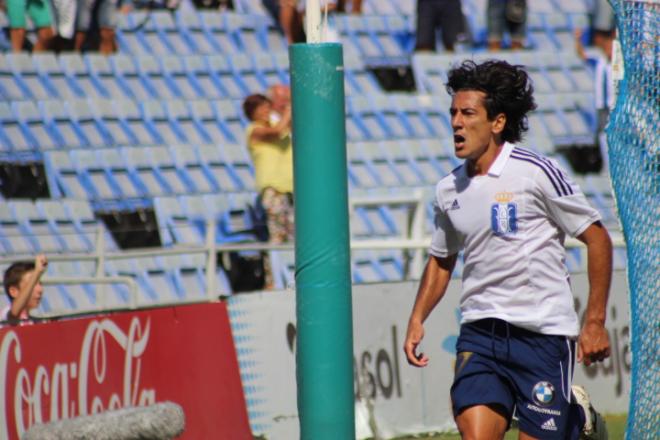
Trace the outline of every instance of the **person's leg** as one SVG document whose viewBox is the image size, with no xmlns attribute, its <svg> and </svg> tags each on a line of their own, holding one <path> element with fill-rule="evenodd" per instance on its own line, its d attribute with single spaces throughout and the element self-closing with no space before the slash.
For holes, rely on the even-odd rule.
<svg viewBox="0 0 660 440">
<path fill-rule="evenodd" d="M 416 38 L 415 51 L 434 51 L 436 47 L 435 43 L 436 41 L 435 35 L 436 23 L 436 8 L 433 1 L 425 0 L 418 0 L 417 5 L 417 19 Z"/>
<path fill-rule="evenodd" d="M 10 38 L 12 50 L 14 52 L 20 52 L 22 49 L 24 44 L 26 31 L 26 9 L 27 7 L 26 0 L 7 0 L 6 5 L 6 9 L 10 30 Z"/>
<path fill-rule="evenodd" d="M 35 27 L 37 28 L 37 40 L 33 48 L 33 52 L 42 52 L 50 49 L 55 34 L 52 28 L 52 16 L 49 4 L 47 0 L 29 0 L 28 3 L 27 10 Z"/>
<path fill-rule="evenodd" d="M 504 436 L 509 424 L 505 410 L 496 406 L 488 405 L 475 405 L 464 410 L 455 418 L 457 426 L 463 440 L 491 440 L 502 439 Z"/>
<path fill-rule="evenodd" d="M 545 335 L 508 325 L 506 340 L 507 352 L 506 375 L 514 387 L 516 411 L 521 439 L 535 439 L 577 440 L 578 436 L 583 424 L 572 402 L 571 384 L 575 355 L 575 343 L 564 336 Z"/>
<path fill-rule="evenodd" d="M 92 19 L 92 11 L 94 7 L 94 0 L 77 0 L 76 11 L 76 31 L 74 39 L 74 50 L 81 51 L 85 43 Z"/>
<path fill-rule="evenodd" d="M 50 50 L 53 39 L 55 35 L 52 28 L 49 26 L 47 27 L 42 27 L 37 29 L 37 40 L 33 48 L 33 52 L 41 52 Z"/>
<path fill-rule="evenodd" d="M 515 400 L 511 385 L 506 378 L 500 374 L 502 367 L 495 354 L 491 320 L 484 320 L 462 325 L 456 347 L 458 352 L 455 367 L 455 377 L 450 391 L 453 414 L 463 439 L 501 439 L 509 426 L 514 407 Z"/>
<path fill-rule="evenodd" d="M 26 32 L 25 28 L 10 28 L 10 38 L 12 50 L 14 52 L 21 52 L 25 41 L 25 36 Z"/>
<path fill-rule="evenodd" d="M 464 18 L 462 13 L 460 0 L 445 0 L 440 14 L 438 14 L 438 20 L 441 28 L 443 45 L 447 51 L 453 52 L 458 35 L 462 32 Z"/>
<path fill-rule="evenodd" d="M 300 42 L 300 38 L 302 30 L 302 20 L 300 14 L 297 9 L 295 0 L 280 0 L 280 10 L 279 21 L 282 29 L 289 44 Z"/>
<path fill-rule="evenodd" d="M 108 55 L 116 52 L 115 28 L 117 24 L 117 0 L 102 0 L 98 6 L 98 21 L 100 38 L 99 51 L 101 54 Z"/>
<path fill-rule="evenodd" d="M 505 0 L 489 0 L 487 7 L 487 28 L 488 50 L 495 51 L 501 49 L 502 36 L 504 31 Z"/>
</svg>

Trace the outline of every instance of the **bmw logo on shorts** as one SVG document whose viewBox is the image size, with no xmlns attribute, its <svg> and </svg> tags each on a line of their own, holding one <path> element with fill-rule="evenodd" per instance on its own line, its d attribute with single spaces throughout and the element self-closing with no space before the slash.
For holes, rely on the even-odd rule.
<svg viewBox="0 0 660 440">
<path fill-rule="evenodd" d="M 544 381 L 537 383 L 534 387 L 532 392 L 533 400 L 538 404 L 542 406 L 548 406 L 553 402 L 554 398 L 555 391 L 553 386 L 551 383 Z"/>
</svg>

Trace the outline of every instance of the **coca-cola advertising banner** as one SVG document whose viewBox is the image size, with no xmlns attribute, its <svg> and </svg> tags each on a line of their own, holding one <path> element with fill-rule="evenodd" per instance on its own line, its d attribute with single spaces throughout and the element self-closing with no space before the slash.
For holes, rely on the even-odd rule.
<svg viewBox="0 0 660 440">
<path fill-rule="evenodd" d="M 34 424 L 98 413 L 107 410 L 171 401 L 183 406 L 187 425 L 182 439 L 252 439 L 225 303 L 210 303 L 101 315 L 90 318 L 73 319 L 15 327 L 0 328 L 0 391 L 4 397 L 0 401 L 0 439 L 17 439 Z"/>
</svg>

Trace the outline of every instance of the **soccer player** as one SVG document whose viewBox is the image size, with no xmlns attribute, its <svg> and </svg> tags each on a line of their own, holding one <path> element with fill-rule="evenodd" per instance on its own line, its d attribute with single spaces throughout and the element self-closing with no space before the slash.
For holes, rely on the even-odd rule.
<svg viewBox="0 0 660 440">
<path fill-rule="evenodd" d="M 463 251 L 464 265 L 460 303 L 462 317 L 451 397 L 455 421 L 463 439 L 502 439 L 516 409 L 521 439 L 574 439 L 582 435 L 601 439 L 607 430 L 581 387 L 572 390 L 571 383 L 575 357 L 586 365 L 605 359 L 610 353 L 608 334 L 605 328 L 606 308 L 611 277 L 612 244 L 598 212 L 590 206 L 582 193 L 555 161 L 515 145 L 527 127 L 526 113 L 536 108 L 531 81 L 521 66 L 513 66 L 503 61 L 487 61 L 481 64 L 467 61 L 449 71 L 446 87 L 452 98 L 450 110 L 456 156 L 465 162 L 437 183 L 435 199 L 435 229 L 428 259 L 409 320 L 404 348 L 409 364 L 425 367 L 430 359 L 417 349 L 424 336 L 423 323 L 444 295 L 459 252 Z M 565 263 L 564 237 L 568 234 L 586 243 L 588 258 L 589 297 L 583 326 L 580 331 Z"/>
</svg>

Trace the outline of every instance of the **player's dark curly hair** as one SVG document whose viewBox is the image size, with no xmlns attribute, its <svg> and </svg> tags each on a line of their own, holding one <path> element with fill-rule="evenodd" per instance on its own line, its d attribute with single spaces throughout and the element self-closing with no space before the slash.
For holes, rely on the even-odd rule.
<svg viewBox="0 0 660 440">
<path fill-rule="evenodd" d="M 455 67 L 449 71 L 446 86 L 448 93 L 453 96 L 457 92 L 461 90 L 475 90 L 484 92 L 486 96 L 484 103 L 489 120 L 493 120 L 498 114 L 502 113 L 506 114 L 506 122 L 502 135 L 502 140 L 514 143 L 521 140 L 522 133 L 528 129 L 527 116 L 528 112 L 537 108 L 533 96 L 533 88 L 531 80 L 521 65 L 512 65 L 504 61 L 496 60 L 489 60 L 477 65 L 474 61 L 466 60 L 459 66 Z"/>
</svg>

